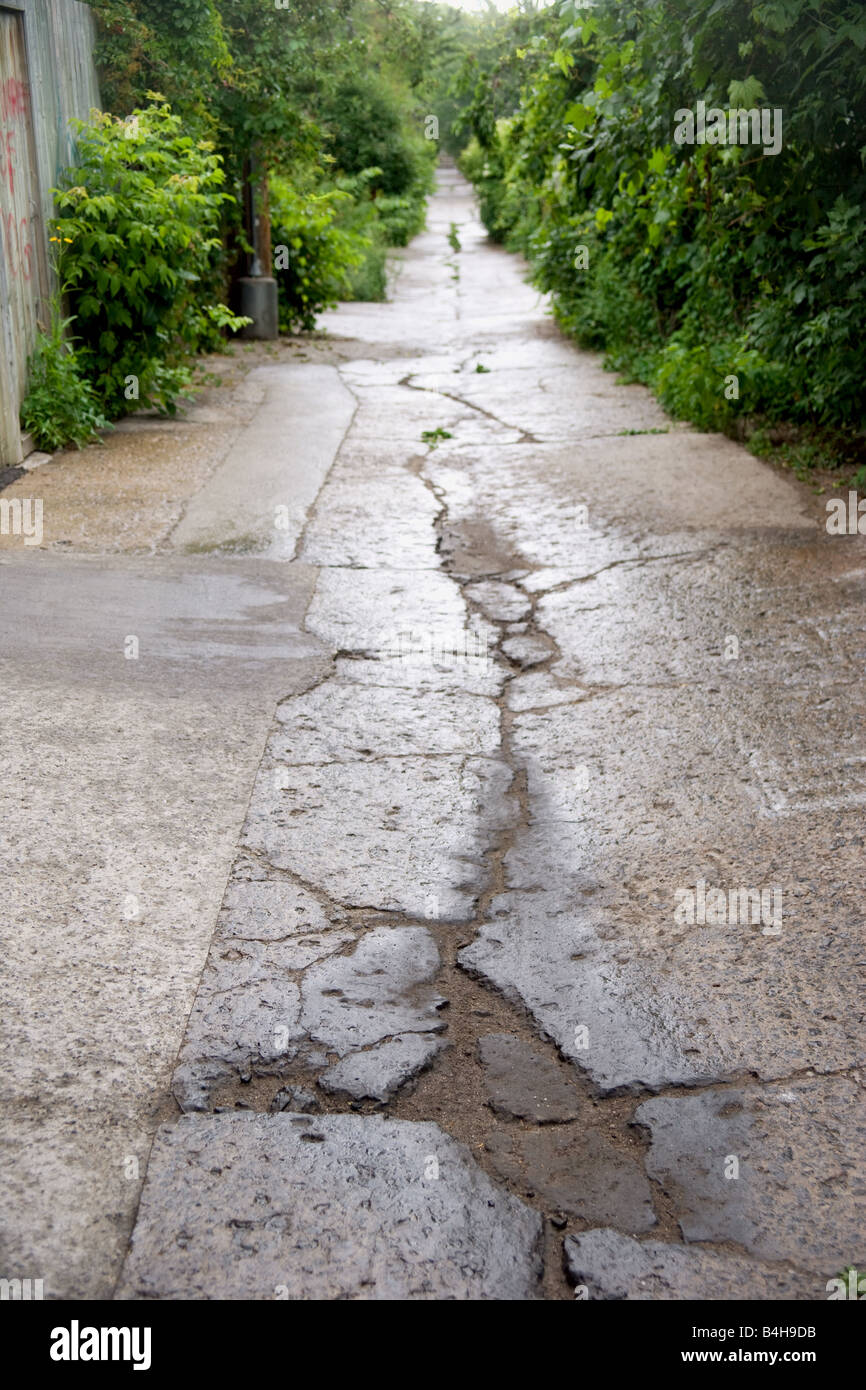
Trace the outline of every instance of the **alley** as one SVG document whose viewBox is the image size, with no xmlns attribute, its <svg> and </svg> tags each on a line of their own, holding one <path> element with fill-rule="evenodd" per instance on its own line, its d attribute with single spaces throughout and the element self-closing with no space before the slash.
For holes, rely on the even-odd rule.
<svg viewBox="0 0 866 1390">
<path fill-rule="evenodd" d="M 342 304 L 300 354 L 254 367 L 226 437 L 186 479 L 182 505 L 164 501 L 178 481 L 164 469 L 159 500 L 131 522 L 121 493 L 76 498 L 75 459 L 43 465 L 2 494 L 45 499 L 43 546 L 1 538 L 6 911 L 2 1008 L 18 1059 L 4 1086 L 3 1184 L 16 1194 L 5 1265 L 44 1273 L 50 1296 L 137 1298 L 824 1298 L 827 1279 L 862 1260 L 862 910 L 866 557 L 862 537 L 827 535 L 822 501 L 725 438 L 674 424 L 644 388 L 623 384 L 560 334 L 515 258 L 486 240 L 468 185 L 445 165 L 422 233 L 403 256 L 389 303 Z"/>
</svg>

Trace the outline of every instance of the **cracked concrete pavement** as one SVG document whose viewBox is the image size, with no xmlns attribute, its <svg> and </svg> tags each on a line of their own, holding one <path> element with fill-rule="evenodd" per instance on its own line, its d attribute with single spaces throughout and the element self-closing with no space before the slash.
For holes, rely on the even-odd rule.
<svg viewBox="0 0 866 1390">
<path fill-rule="evenodd" d="M 622 385 L 558 333 L 515 259 L 486 241 L 465 182 L 443 167 L 425 231 L 407 250 L 389 303 L 341 305 L 302 351 L 258 365 L 222 411 L 190 411 L 190 428 L 224 432 L 161 505 L 142 555 L 127 555 L 119 506 L 102 538 L 90 500 L 64 494 L 77 464 L 46 465 L 46 554 L 4 549 L 7 637 L 6 835 L 20 870 L 8 930 L 5 1000 L 16 1061 L 7 1081 L 7 1263 L 45 1280 L 50 1294 L 142 1298 L 574 1298 L 824 1298 L 827 1279 L 863 1259 L 862 909 L 866 556 L 861 537 L 828 537 L 815 499 L 729 441 L 672 424 L 642 387 Z M 144 632 L 139 661 L 123 660 L 123 634 Z M 130 892 L 146 906 L 129 922 L 120 906 Z"/>
</svg>

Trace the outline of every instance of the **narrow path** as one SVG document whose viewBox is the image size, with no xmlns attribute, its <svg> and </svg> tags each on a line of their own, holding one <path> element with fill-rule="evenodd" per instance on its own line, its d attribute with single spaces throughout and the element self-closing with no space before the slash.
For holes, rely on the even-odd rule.
<svg viewBox="0 0 866 1390">
<path fill-rule="evenodd" d="M 207 1255 L 211 1296 L 570 1297 L 728 1297 L 822 1297 L 825 1280 L 859 1257 L 855 1219 L 860 1090 L 858 866 L 862 866 L 862 626 L 851 619 L 865 592 L 862 545 L 830 545 L 798 489 L 728 442 L 673 426 L 643 389 L 620 386 L 556 333 L 511 257 L 486 243 L 461 179 L 443 170 L 426 233 L 411 246 L 391 304 L 345 306 L 328 321 L 355 416 L 301 536 L 296 557 L 319 572 L 305 627 L 336 654 L 326 679 L 279 706 L 174 1084 L 187 1118 L 160 1134 L 122 1289 L 129 1297 L 195 1291 Z M 190 1234 L 180 1247 L 165 1235 L 171 1217 Z"/>
<path fill-rule="evenodd" d="M 391 303 L 341 306 L 302 362 L 258 369 L 264 404 L 160 544 L 168 563 L 298 575 L 304 588 L 302 632 L 281 639 L 297 664 L 280 691 L 171 1083 L 180 1119 L 164 1104 L 118 1295 L 127 1298 L 574 1298 L 824 1298 L 827 1278 L 866 1259 L 856 1217 L 862 1190 L 862 907 L 866 562 L 861 538 L 829 537 L 811 497 L 728 441 L 673 425 L 643 388 L 622 385 L 559 335 L 514 258 L 486 242 L 466 183 L 446 167 L 424 233 L 405 254 Z M 289 521 L 274 541 L 273 512 L 284 495 Z M 283 432 L 302 401 L 303 429 Z"/>
</svg>

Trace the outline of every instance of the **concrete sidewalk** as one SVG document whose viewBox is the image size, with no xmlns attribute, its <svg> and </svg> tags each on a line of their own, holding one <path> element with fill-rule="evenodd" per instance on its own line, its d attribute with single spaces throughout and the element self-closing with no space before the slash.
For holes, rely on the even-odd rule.
<svg viewBox="0 0 866 1390">
<path fill-rule="evenodd" d="M 863 1260 L 863 859 L 866 554 L 862 537 L 828 536 L 821 502 L 726 439 L 674 425 L 642 387 L 622 385 L 558 334 L 515 259 L 486 240 L 465 181 L 443 168 L 425 232 L 408 249 L 391 303 L 346 305 L 324 318 L 330 337 L 281 348 L 220 400 L 208 399 L 155 450 L 157 484 L 129 441 L 45 467 L 46 548 L 0 550 L 8 722 L 5 830 L 17 889 L 7 927 L 5 1006 L 15 1051 L 6 1114 L 9 1274 L 46 1278 L 46 1293 L 143 1299 L 570 1299 L 825 1299 L 827 1279 Z M 132 540 L 110 451 L 130 448 L 143 540 Z M 103 469 L 105 530 L 92 481 Z"/>
<path fill-rule="evenodd" d="M 331 461 L 353 407 L 333 368 L 318 368 L 315 392 L 332 430 L 306 436 L 298 422 L 298 368 L 289 364 L 255 368 L 214 422 L 193 412 L 168 433 L 162 421 L 137 420 L 102 448 L 62 457 L 17 482 L 3 497 L 40 495 L 44 508 L 43 546 L 25 546 L 20 536 L 3 536 L 0 552 L 0 685 L 2 689 L 2 827 L 6 885 L 2 910 L 2 1017 L 6 1057 L 2 1087 L 2 1270 L 44 1280 L 46 1297 L 110 1297 L 126 1247 L 156 1125 L 174 1112 L 168 1083 L 209 945 L 254 775 L 278 698 L 307 689 L 329 668 L 327 649 L 302 629 L 316 571 L 264 557 L 292 540 L 268 501 L 238 556 L 235 526 L 267 467 L 299 524 Z M 170 535 L 179 516 L 181 535 L 192 508 L 197 518 L 215 517 L 208 545 L 188 554 Z M 195 457 L 196 468 L 154 468 L 162 491 L 153 506 L 147 456 L 169 439 L 180 462 Z M 217 462 L 225 444 L 233 471 L 234 507 Z M 266 415 L 270 446 L 264 453 L 259 421 Z"/>
</svg>

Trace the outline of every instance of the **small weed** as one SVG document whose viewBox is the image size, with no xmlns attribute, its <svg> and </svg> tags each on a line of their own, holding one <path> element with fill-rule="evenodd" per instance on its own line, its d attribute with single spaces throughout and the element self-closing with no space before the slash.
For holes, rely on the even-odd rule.
<svg viewBox="0 0 866 1390">
<path fill-rule="evenodd" d="M 490 369 L 480 363 L 475 366 L 475 373 L 481 374 L 482 373 L 490 373 L 491 369 Z"/>
<path fill-rule="evenodd" d="M 451 222 L 448 239 L 450 245 L 453 251 L 458 252 L 461 250 L 461 243 L 459 238 L 457 224 Z"/>
<path fill-rule="evenodd" d="M 428 444 L 431 448 L 435 448 L 442 440 L 449 439 L 453 437 L 450 432 L 440 427 L 434 429 L 422 431 L 421 437 L 422 441 Z"/>
</svg>

